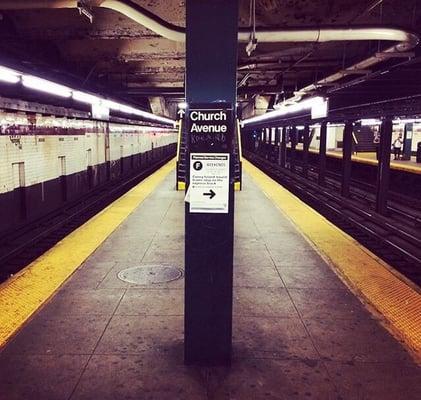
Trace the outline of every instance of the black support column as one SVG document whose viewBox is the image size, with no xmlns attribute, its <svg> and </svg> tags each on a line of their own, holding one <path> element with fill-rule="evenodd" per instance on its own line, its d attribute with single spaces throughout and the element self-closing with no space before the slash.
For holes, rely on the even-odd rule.
<svg viewBox="0 0 421 400">
<path fill-rule="evenodd" d="M 232 151 L 235 119 L 238 18 L 238 0 L 186 0 L 186 98 L 190 113 L 194 105 L 197 108 L 225 108 L 227 134 L 215 136 L 208 134 L 200 136 L 195 134 L 195 140 L 188 127 L 189 143 L 189 161 L 192 153 L 231 153 L 228 209 L 227 213 L 190 212 L 189 203 L 186 203 L 185 224 L 185 363 L 190 364 L 213 365 L 229 365 L 231 357 L 232 325 L 232 296 L 234 205 Z M 194 169 L 201 170 L 201 165 Z"/>
<path fill-rule="evenodd" d="M 318 184 L 323 186 L 325 185 L 326 169 L 326 156 L 327 134 L 327 122 L 322 122 L 321 125 L 320 129 L 319 146 L 319 165 Z"/>
<path fill-rule="evenodd" d="M 290 152 L 290 168 L 291 172 L 295 172 L 296 160 L 296 155 L 297 135 L 297 130 L 295 126 L 290 129 L 290 139 L 291 143 Z"/>
<path fill-rule="evenodd" d="M 308 157 L 310 141 L 310 137 L 309 130 L 310 132 L 309 126 L 307 123 L 304 128 L 303 135 L 303 154 L 302 152 L 303 159 L 302 157 L 303 165 L 303 176 L 306 177 L 308 176 Z"/>
<path fill-rule="evenodd" d="M 379 150 L 379 157 L 377 175 L 376 207 L 377 212 L 383 215 L 387 215 L 387 195 L 389 186 L 390 164 L 390 151 L 392 138 L 393 124 L 391 119 L 387 118 L 382 123 Z"/>
<path fill-rule="evenodd" d="M 286 166 L 286 147 L 287 133 L 287 129 L 284 125 L 284 127 L 282 127 L 281 144 L 280 147 L 280 166 L 283 168 L 287 167 Z"/>
<path fill-rule="evenodd" d="M 281 139 L 281 129 L 280 127 L 276 127 L 276 134 L 275 138 L 276 150 L 276 162 L 279 166 L 280 163 L 280 159 Z"/>
<path fill-rule="evenodd" d="M 352 168 L 352 144 L 353 136 L 352 138 L 353 128 L 353 123 L 348 120 L 345 124 L 343 135 L 343 146 L 342 169 L 342 174 L 341 195 L 345 197 L 349 197 L 350 193 L 351 170 Z"/>
</svg>

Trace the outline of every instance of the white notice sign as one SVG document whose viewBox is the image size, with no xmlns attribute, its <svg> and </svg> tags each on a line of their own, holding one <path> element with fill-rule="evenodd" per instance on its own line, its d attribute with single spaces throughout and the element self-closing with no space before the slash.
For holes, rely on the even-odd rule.
<svg viewBox="0 0 421 400">
<path fill-rule="evenodd" d="M 188 194 L 190 205 L 189 209 L 191 213 L 228 213 L 229 193 L 229 177 L 230 153 L 190 153 L 190 182 Z"/>
</svg>

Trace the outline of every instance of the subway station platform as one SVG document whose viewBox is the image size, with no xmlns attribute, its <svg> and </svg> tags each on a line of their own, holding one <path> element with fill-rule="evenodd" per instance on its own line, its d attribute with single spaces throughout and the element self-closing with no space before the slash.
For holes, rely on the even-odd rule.
<svg viewBox="0 0 421 400">
<path fill-rule="evenodd" d="M 256 180 L 259 176 L 253 167 L 246 165 L 242 192 L 236 192 L 233 343 L 233 362 L 231 368 L 186 367 L 183 363 L 183 278 L 160 284 L 135 285 L 119 280 L 119 272 L 132 266 L 161 265 L 183 268 L 184 246 L 184 193 L 175 192 L 173 166 L 167 166 L 112 205 L 99 216 L 60 243 L 26 271 L 0 287 L 0 301 L 10 313 L 6 318 L 19 320 L 18 333 L 9 338 L 3 329 L 4 346 L 0 355 L 0 400 L 44 399 L 114 399 L 343 399 L 415 400 L 421 398 L 421 372 L 414 350 L 384 328 L 385 320 L 367 307 L 348 288 L 349 283 L 301 232 L 293 222 L 294 205 L 290 205 L 290 215 L 276 207 L 267 188 Z M 49 288 L 55 293 L 48 299 L 48 282 L 44 282 L 39 298 L 31 294 L 31 279 L 36 280 L 36 268 L 49 268 L 50 278 L 44 276 L 44 281 L 55 281 L 54 275 L 69 259 L 76 271 L 69 269 L 61 277 L 65 284 L 55 283 Z M 15 306 L 14 295 L 34 303 L 33 311 Z M 334 237 L 326 240 L 335 249 Z M 69 256 L 65 259 L 57 256 L 60 251 Z M 87 238 L 97 236 L 98 243 Z M 18 317 L 19 312 L 26 313 L 26 317 Z"/>
</svg>

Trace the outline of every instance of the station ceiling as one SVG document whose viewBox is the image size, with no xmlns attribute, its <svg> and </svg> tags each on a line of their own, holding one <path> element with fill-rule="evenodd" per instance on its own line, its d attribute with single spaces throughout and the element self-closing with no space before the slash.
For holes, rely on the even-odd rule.
<svg viewBox="0 0 421 400">
<path fill-rule="evenodd" d="M 92 22 L 75 8 L 47 8 L 58 1 L 7 0 L 0 2 L 0 50 L 3 60 L 42 73 L 46 72 L 73 80 L 88 88 L 105 88 L 108 93 L 114 94 L 160 113 L 165 112 L 175 117 L 175 104 L 183 98 L 185 66 L 185 44 L 162 37 L 115 11 L 93 6 L 91 10 L 93 17 Z M 322 43 L 259 43 L 250 56 L 246 52 L 246 43 L 239 43 L 238 77 L 240 101 L 244 106 L 251 104 L 256 108 L 256 96 L 265 96 L 269 108 L 275 102 L 292 96 L 294 92 L 307 85 L 370 56 L 385 47 L 384 43 L 368 40 L 359 42 L 341 41 Z M 289 0 L 255 0 L 256 28 L 284 28 L 379 26 L 392 26 L 415 32 L 421 32 L 421 0 Z M 355 87 L 344 89 L 335 93 L 339 104 L 346 103 L 346 98 L 377 98 L 381 93 L 386 97 L 398 92 L 403 95 L 421 93 L 421 66 L 418 60 L 420 51 L 416 47 L 410 56 L 386 62 L 374 69 L 389 68 L 387 72 Z M 134 0 L 133 2 L 167 22 L 181 27 L 185 26 L 185 0 Z M 251 27 L 251 0 L 240 0 L 239 25 L 244 28 Z M 87 6 L 94 5 L 101 1 L 84 1 Z"/>
</svg>

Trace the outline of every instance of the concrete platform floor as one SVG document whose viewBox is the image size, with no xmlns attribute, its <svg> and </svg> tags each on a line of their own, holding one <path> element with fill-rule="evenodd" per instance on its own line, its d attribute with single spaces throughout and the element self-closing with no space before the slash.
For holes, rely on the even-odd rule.
<svg viewBox="0 0 421 400">
<path fill-rule="evenodd" d="M 0 355 L 0 400 L 40 399 L 44 400 L 193 399 L 279 399 L 408 400 L 421 398 L 421 368 L 417 367 L 401 345 L 383 329 L 379 323 L 347 289 L 318 254 L 246 175 L 244 181 L 244 190 L 236 195 L 236 220 L 233 361 L 232 368 L 209 368 L 187 367 L 183 365 L 183 279 L 160 285 L 138 286 L 125 283 L 117 278 L 117 273 L 125 268 L 142 264 L 161 264 L 183 266 L 183 244 L 184 218 L 183 193 L 173 191 L 174 179 L 172 173 L 165 181 L 103 244 L 70 279 L 59 292 L 6 347 Z"/>
</svg>

